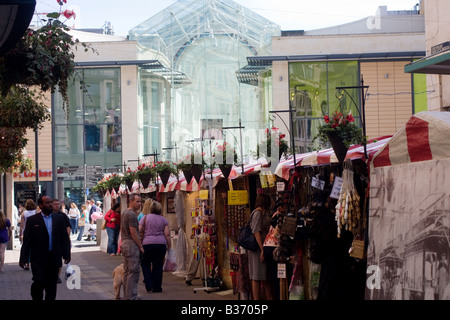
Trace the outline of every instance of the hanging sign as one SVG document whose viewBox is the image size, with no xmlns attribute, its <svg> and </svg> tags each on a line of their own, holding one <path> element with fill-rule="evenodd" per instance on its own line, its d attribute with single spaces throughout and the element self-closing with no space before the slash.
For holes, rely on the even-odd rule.
<svg viewBox="0 0 450 320">
<path fill-rule="evenodd" d="M 207 189 L 203 190 L 200 190 L 199 193 L 199 198 L 202 200 L 208 200 L 209 196 L 209 190 L 205 190 Z"/>
<path fill-rule="evenodd" d="M 275 186 L 275 177 L 269 170 L 269 174 L 267 176 L 269 187 L 271 188 Z"/>
<path fill-rule="evenodd" d="M 268 184 L 267 185 L 267 180 L 266 175 L 261 173 L 262 174 L 259 174 L 261 186 L 261 188 L 267 188 Z"/>
<path fill-rule="evenodd" d="M 335 177 L 331 194 L 330 195 L 331 198 L 339 199 L 339 196 L 343 181 L 342 177 Z"/>
<path fill-rule="evenodd" d="M 228 192 L 228 205 L 244 205 L 248 204 L 248 195 L 246 190 L 231 190 L 229 191 Z"/>
</svg>

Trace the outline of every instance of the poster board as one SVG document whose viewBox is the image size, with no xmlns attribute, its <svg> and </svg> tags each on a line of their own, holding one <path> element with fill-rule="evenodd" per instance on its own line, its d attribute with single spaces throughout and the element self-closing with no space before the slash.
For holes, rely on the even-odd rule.
<svg viewBox="0 0 450 320">
<path fill-rule="evenodd" d="M 367 256 L 367 263 L 368 269 L 366 287 L 366 300 L 439 300 L 450 299 L 449 257 L 450 253 L 450 158 L 441 160 L 433 160 L 376 168 L 371 171 L 370 179 L 369 212 L 369 242 Z"/>
</svg>

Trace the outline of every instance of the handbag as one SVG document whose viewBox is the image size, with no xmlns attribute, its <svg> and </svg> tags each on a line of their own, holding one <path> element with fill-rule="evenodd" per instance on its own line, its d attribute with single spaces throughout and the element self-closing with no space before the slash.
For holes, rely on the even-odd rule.
<svg viewBox="0 0 450 320">
<path fill-rule="evenodd" d="M 139 233 L 140 235 L 140 239 L 142 244 L 144 238 L 145 232 L 145 228 L 147 215 L 145 215 L 144 218 L 143 225 Z"/>
<path fill-rule="evenodd" d="M 245 249 L 252 251 L 256 251 L 259 247 L 259 246 L 254 235 L 250 226 L 250 222 L 252 217 L 251 215 L 249 222 L 240 229 L 239 234 L 237 241 L 238 244 Z"/>
</svg>

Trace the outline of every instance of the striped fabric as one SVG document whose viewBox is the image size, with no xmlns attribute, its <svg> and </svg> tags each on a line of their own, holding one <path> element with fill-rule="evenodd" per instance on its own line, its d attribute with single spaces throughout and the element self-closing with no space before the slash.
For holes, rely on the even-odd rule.
<svg viewBox="0 0 450 320">
<path fill-rule="evenodd" d="M 442 159 L 450 157 L 449 139 L 450 137 L 450 112 L 429 111 L 425 111 L 416 114 L 411 117 L 403 128 L 397 132 L 387 144 L 376 153 L 372 163 L 374 167 L 380 167 L 421 161 Z"/>
<path fill-rule="evenodd" d="M 370 140 L 366 146 L 367 154 L 367 160 L 365 157 L 364 150 L 364 146 L 360 145 L 354 145 L 350 147 L 345 158 L 353 160 L 360 159 L 370 162 L 378 151 L 389 142 L 392 136 L 384 136 Z M 339 162 L 332 148 L 318 151 L 296 155 L 296 166 L 311 166 L 324 165 L 332 163 L 337 163 Z M 294 160 L 292 156 L 290 158 L 280 163 L 277 167 L 275 174 L 285 180 L 289 180 L 290 175 L 289 171 L 294 168 Z"/>
</svg>

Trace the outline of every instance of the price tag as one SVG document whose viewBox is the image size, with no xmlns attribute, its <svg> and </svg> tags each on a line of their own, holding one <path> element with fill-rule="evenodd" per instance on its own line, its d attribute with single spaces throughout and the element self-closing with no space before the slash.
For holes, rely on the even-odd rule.
<svg viewBox="0 0 450 320">
<path fill-rule="evenodd" d="M 277 278 L 282 278 L 282 279 L 286 278 L 286 265 L 281 263 L 278 263 L 277 274 Z"/>
<path fill-rule="evenodd" d="M 277 192 L 281 192 L 284 191 L 285 187 L 285 183 L 283 182 L 277 182 L 276 184 L 277 188 Z"/>
<path fill-rule="evenodd" d="M 339 199 L 339 196 L 343 181 L 343 178 L 341 177 L 335 177 L 331 194 L 330 195 L 331 198 Z"/>
</svg>

